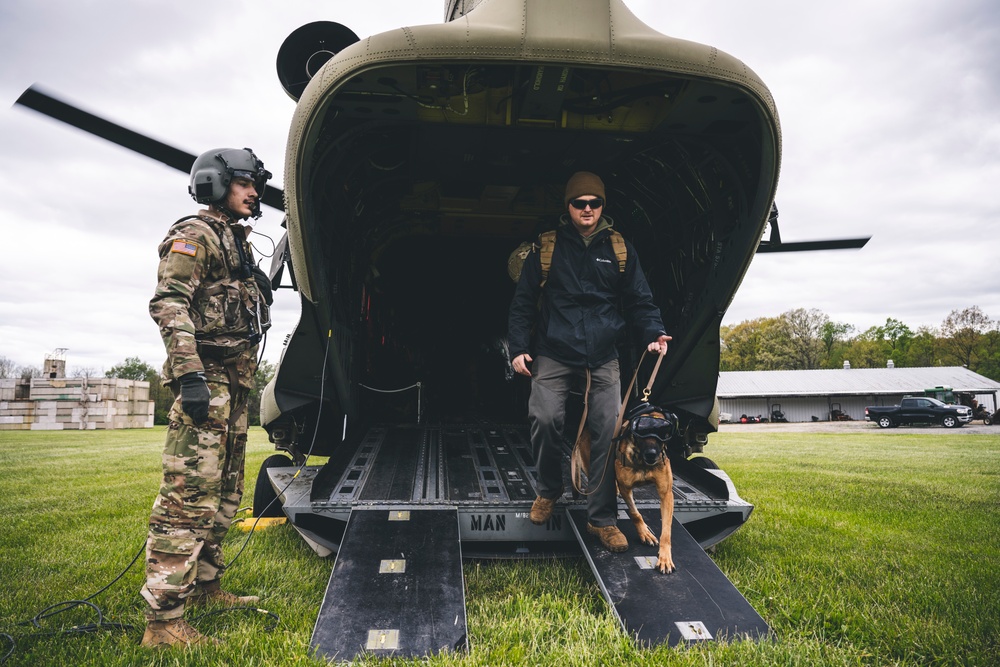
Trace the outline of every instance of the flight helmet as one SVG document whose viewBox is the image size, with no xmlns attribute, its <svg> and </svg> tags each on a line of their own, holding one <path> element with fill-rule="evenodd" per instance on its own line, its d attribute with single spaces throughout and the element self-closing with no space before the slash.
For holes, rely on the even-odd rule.
<svg viewBox="0 0 1000 667">
<path fill-rule="evenodd" d="M 272 174 L 264 168 L 264 164 L 250 148 L 237 149 L 221 148 L 208 151 L 199 156 L 192 165 L 190 177 L 189 193 L 199 204 L 217 204 L 225 199 L 230 183 L 234 177 L 245 177 L 253 181 L 259 197 L 263 197 L 265 185 Z M 261 217 L 259 198 L 253 214 L 254 219 Z"/>
</svg>

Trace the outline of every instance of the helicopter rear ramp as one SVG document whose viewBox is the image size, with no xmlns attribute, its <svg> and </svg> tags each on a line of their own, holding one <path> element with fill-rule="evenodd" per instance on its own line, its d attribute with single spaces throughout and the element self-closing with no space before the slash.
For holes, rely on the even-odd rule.
<svg viewBox="0 0 1000 667">
<path fill-rule="evenodd" d="M 380 425 L 367 429 L 357 440 L 338 449 L 324 466 L 270 467 L 266 472 L 290 522 L 319 554 L 325 557 L 339 550 L 346 523 L 353 509 L 371 507 L 457 507 L 464 557 L 535 557 L 568 551 L 578 553 L 579 547 L 563 510 L 586 505 L 586 499 L 573 495 L 568 455 L 564 461 L 565 493 L 548 525 L 536 526 L 528 520 L 537 472 L 526 427 L 488 424 L 438 424 L 434 425 Z M 730 479 L 721 470 L 705 468 L 685 459 L 672 463 L 674 475 L 675 516 L 704 549 L 710 547 L 737 529 L 749 516 L 753 506 L 740 498 Z M 653 486 L 636 488 L 635 499 L 639 508 L 659 508 L 659 498 Z"/>
<path fill-rule="evenodd" d="M 585 509 L 569 509 L 571 524 L 605 598 L 611 606 L 625 633 L 647 647 L 662 644 L 674 645 L 701 641 L 767 637 L 770 631 L 767 624 L 722 572 L 703 549 L 675 518 L 672 524 L 672 555 L 677 568 L 672 574 L 661 574 L 655 567 L 659 547 L 640 543 L 632 521 L 619 516 L 618 526 L 629 540 L 629 550 L 621 553 L 612 553 L 603 548 L 597 538 L 586 531 L 587 514 Z M 639 511 L 654 534 L 659 534 L 660 510 L 645 509 Z"/>
<path fill-rule="evenodd" d="M 361 653 L 375 656 L 418 657 L 446 651 L 465 651 L 467 647 L 466 616 L 458 516 L 456 508 L 393 508 L 352 509 L 310 643 L 315 651 L 330 660 L 351 661 Z"/>
<path fill-rule="evenodd" d="M 468 649 L 462 558 L 531 558 L 584 553 L 625 632 L 644 645 L 675 644 L 705 639 L 762 638 L 770 629 L 703 550 L 737 529 L 747 519 L 753 506 L 740 499 L 727 474 L 691 459 L 674 461 L 674 495 L 673 550 L 678 572 L 666 576 L 647 566 L 656 559 L 656 547 L 641 545 L 621 503 L 619 526 L 631 541 L 627 553 L 608 554 L 586 530 L 586 500 L 567 491 L 546 525 L 534 525 L 528 520 L 537 472 L 525 427 L 483 424 L 383 425 L 369 428 L 350 446 L 339 448 L 324 466 L 269 467 L 266 472 L 290 522 L 320 555 L 337 557 L 310 643 L 316 653 L 337 661 L 349 661 L 360 655 L 412 657 Z M 636 504 L 655 533 L 660 525 L 659 498 L 653 486 L 636 488 Z M 571 489 L 567 459 L 566 488 Z"/>
</svg>

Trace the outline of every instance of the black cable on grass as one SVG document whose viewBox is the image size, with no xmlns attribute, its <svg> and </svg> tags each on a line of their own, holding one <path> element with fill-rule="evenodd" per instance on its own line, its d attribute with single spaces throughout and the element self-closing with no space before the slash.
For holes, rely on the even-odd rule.
<svg viewBox="0 0 1000 667">
<path fill-rule="evenodd" d="M 121 630 L 134 629 L 131 625 L 114 622 L 105 621 L 103 612 L 97 605 L 86 600 L 69 600 L 49 606 L 32 619 L 21 623 L 21 625 L 31 624 L 35 627 L 41 629 L 38 620 L 47 618 L 82 605 L 89 607 L 94 610 L 97 615 L 97 621 L 91 624 L 77 625 L 61 630 L 36 633 L 29 636 L 52 636 L 66 634 L 80 634 L 94 632 L 104 629 L 117 629 Z M 44 612 L 64 605 L 66 608 L 48 614 Z"/>
<path fill-rule="evenodd" d="M 134 626 L 113 622 L 106 622 L 101 609 L 90 601 L 116 583 L 128 572 L 145 550 L 146 544 L 145 540 L 127 567 L 109 583 L 91 595 L 81 600 L 68 600 L 48 606 L 31 618 L 21 622 L 17 625 L 30 625 L 40 629 L 40 621 L 44 620 L 82 605 L 88 606 L 95 610 L 98 616 L 97 623 L 71 627 L 65 630 L 34 633 L 28 637 L 89 633 L 105 629 L 131 630 Z M 323 368 L 319 397 L 319 407 L 313 437 L 304 461 L 288 483 L 262 511 L 264 513 L 290 485 L 306 466 L 317 440 L 325 393 L 326 368 L 332 331 L 329 331 L 324 351 Z M 264 631 L 271 631 L 280 621 L 278 615 L 266 610 L 253 607 L 237 607 L 214 611 L 193 618 L 193 620 L 235 611 L 252 611 L 265 614 L 274 619 L 274 623 L 266 627 Z M 16 640 L 8 633 L 0 633 L 0 636 L 10 642 L 10 648 L 0 659 L 0 665 L 6 662 L 16 649 Z M 259 516 L 251 528 L 247 537 L 236 556 L 232 559 L 228 567 L 232 568 L 247 546 L 255 528 L 261 517 Z"/>
<path fill-rule="evenodd" d="M 23 626 L 31 625 L 37 629 L 42 629 L 41 621 L 71 610 L 83 605 L 90 607 L 97 613 L 98 619 L 96 623 L 74 626 L 70 628 L 57 631 L 37 632 L 26 636 L 26 638 L 70 634 L 79 634 L 96 632 L 102 630 L 131 630 L 134 626 L 115 622 L 105 621 L 103 611 L 95 604 L 90 601 L 119 581 L 133 566 L 145 549 L 145 539 L 142 545 L 130 562 L 112 581 L 94 593 L 81 600 L 66 600 L 46 607 L 31 618 L 20 622 L 16 625 Z M 0 666 L 12 655 L 16 647 L 16 642 L 12 636 L 6 633 L 0 633 L 0 636 L 7 638 L 11 644 L 9 650 L 0 659 Z"/>
<path fill-rule="evenodd" d="M 0 633 L 0 637 L 1 637 L 10 644 L 7 652 L 0 656 L 0 665 L 4 664 L 10 657 L 13 653 L 16 647 L 16 643 L 14 639 L 10 634 L 4 633 Z"/>
<path fill-rule="evenodd" d="M 322 366 L 323 372 L 321 376 L 321 382 L 319 396 L 319 408 L 317 412 L 315 429 L 309 449 L 302 464 L 298 468 L 286 485 L 282 488 L 261 512 L 248 531 L 248 535 L 235 557 L 231 560 L 227 567 L 232 568 L 240 557 L 247 546 L 260 520 L 266 512 L 290 486 L 308 463 L 317 439 L 321 418 L 325 393 L 325 382 L 332 330 L 330 329 L 324 351 Z"/>
<path fill-rule="evenodd" d="M 37 628 L 41 628 L 38 621 L 75 608 L 82 605 L 91 608 L 97 615 L 97 622 L 77 625 L 61 630 L 36 632 L 26 635 L 22 639 L 68 635 L 93 633 L 105 630 L 118 630 L 123 632 L 134 629 L 132 625 L 115 622 L 106 621 L 102 611 L 97 605 L 87 600 L 68 600 L 47 607 L 34 617 L 18 624 L 19 625 L 32 625 Z M 6 633 L 0 633 L 10 644 L 8 651 L 0 659 L 0 665 L 4 664 L 13 654 L 17 645 L 14 637 Z M 59 607 L 64 607 L 50 613 L 45 613 Z"/>
<path fill-rule="evenodd" d="M 129 563 L 112 581 L 94 593 L 80 600 L 69 600 L 56 603 L 43 609 L 33 617 L 17 624 L 20 625 L 32 625 L 37 628 L 41 628 L 40 622 L 46 619 L 71 610 L 81 605 L 88 605 L 97 611 L 99 619 L 98 624 L 104 626 L 103 613 L 98 606 L 88 601 L 96 597 L 121 579 L 136 562 L 145 549 L 145 540 L 142 546 Z"/>
<path fill-rule="evenodd" d="M 103 614 L 97 606 L 89 602 L 116 583 L 128 572 L 145 550 L 145 539 L 142 545 L 130 562 L 112 581 L 94 593 L 81 600 L 69 600 L 50 605 L 31 618 L 21 622 L 17 625 L 26 625 L 30 624 L 37 628 L 41 627 L 38 622 L 85 604 L 90 606 L 97 610 L 101 622 L 103 622 Z"/>
</svg>

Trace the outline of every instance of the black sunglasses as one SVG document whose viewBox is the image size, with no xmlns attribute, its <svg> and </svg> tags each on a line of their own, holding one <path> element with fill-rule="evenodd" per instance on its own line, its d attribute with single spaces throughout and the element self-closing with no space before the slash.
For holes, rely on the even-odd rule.
<svg viewBox="0 0 1000 667">
<path fill-rule="evenodd" d="M 589 205 L 592 210 L 603 207 L 604 203 L 604 199 L 599 197 L 592 199 L 574 199 L 569 202 L 575 209 L 584 210 Z"/>
</svg>

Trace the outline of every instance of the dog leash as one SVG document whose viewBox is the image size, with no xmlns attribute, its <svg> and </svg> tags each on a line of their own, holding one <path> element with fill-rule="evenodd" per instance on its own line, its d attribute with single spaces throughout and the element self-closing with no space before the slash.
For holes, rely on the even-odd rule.
<svg viewBox="0 0 1000 667">
<path fill-rule="evenodd" d="M 625 393 L 623 401 L 619 411 L 617 425 L 613 436 L 613 440 L 617 440 L 624 425 L 624 411 L 627 404 L 633 387 L 637 378 L 638 372 L 649 350 L 644 350 L 628 388 Z M 642 401 L 647 403 L 660 365 L 664 357 L 664 353 L 659 353 L 649 379 L 642 393 Z"/>
<path fill-rule="evenodd" d="M 583 496 L 590 495 L 582 489 L 582 462 L 579 450 L 579 442 L 586 424 L 591 380 L 590 368 L 586 368 L 586 386 L 584 394 L 584 404 L 581 419 L 571 455 L 571 480 L 575 491 Z M 643 361 L 649 352 L 648 349 L 643 351 L 634 373 L 625 394 L 617 416 L 616 424 L 610 447 L 618 441 L 624 424 L 624 412 Z M 665 353 L 660 353 L 658 357 L 646 386 L 643 391 L 643 401 L 647 403 L 659 368 Z M 609 449 L 602 477 L 597 486 L 600 486 L 607 471 L 607 461 L 614 460 Z"/>
</svg>

